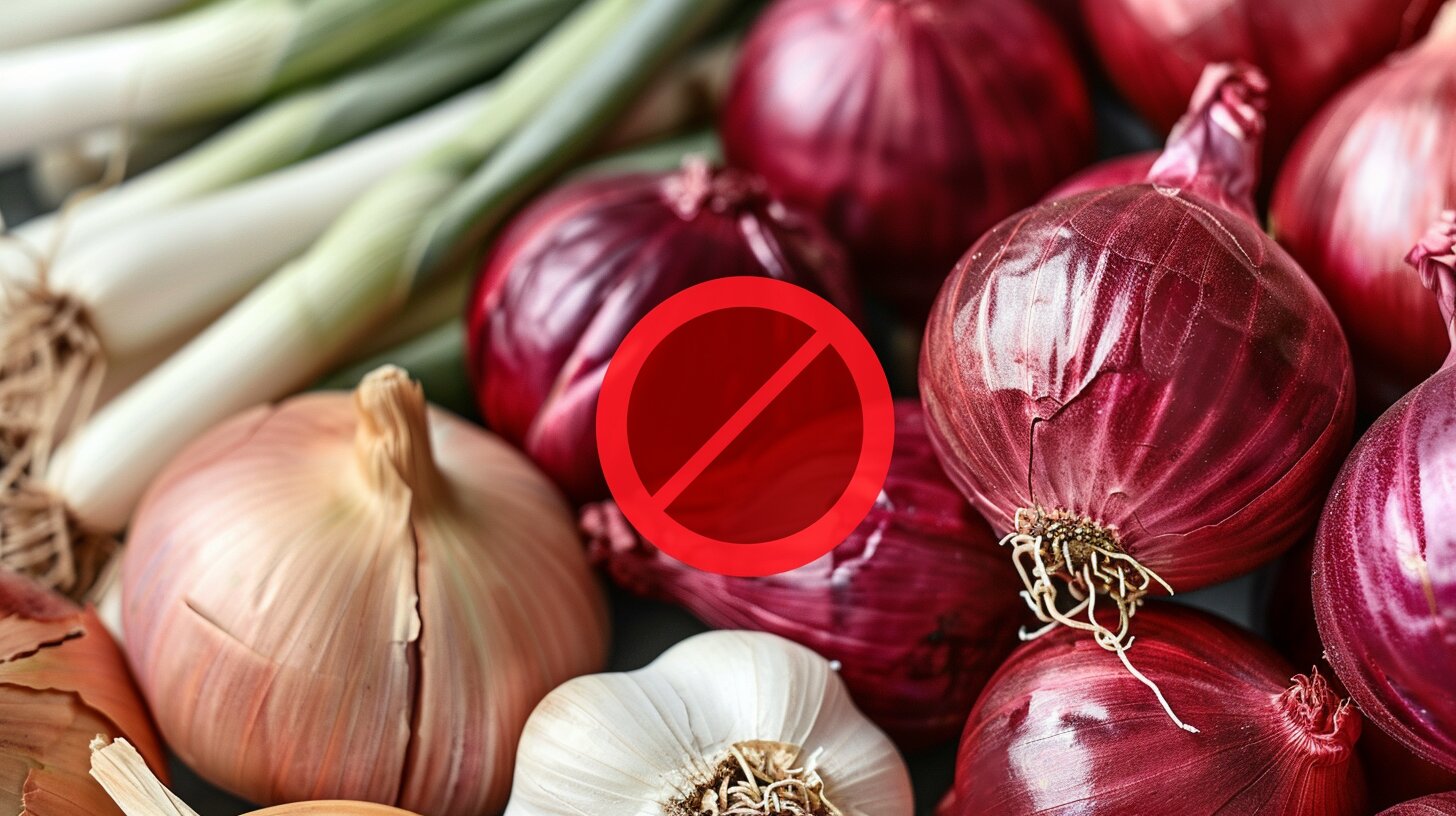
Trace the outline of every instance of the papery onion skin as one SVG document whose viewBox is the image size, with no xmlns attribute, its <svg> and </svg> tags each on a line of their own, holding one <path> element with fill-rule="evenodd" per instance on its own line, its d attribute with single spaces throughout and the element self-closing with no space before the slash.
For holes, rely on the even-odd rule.
<svg viewBox="0 0 1456 816">
<path fill-rule="evenodd" d="M 1445 207 L 1456 205 L 1456 154 L 1450 127 L 1456 116 L 1456 6 L 1448 6 L 1431 34 L 1418 46 L 1395 57 L 1341 93 L 1309 127 L 1281 172 L 1271 205 L 1270 224 L 1273 234 L 1314 278 L 1340 318 L 1352 348 L 1362 409 L 1375 416 L 1439 368 L 1451 345 L 1436 305 L 1403 261 L 1407 251 Z"/>
<path fill-rule="evenodd" d="M 120 813 L 102 788 L 88 776 L 90 740 L 100 733 L 135 740 L 151 767 L 165 775 L 164 753 L 143 701 L 128 672 L 123 656 L 92 609 L 81 609 L 18 575 L 0 567 L 0 812 L 31 816 L 106 816 Z"/>
<path fill-rule="evenodd" d="M 1304 124 L 1342 87 L 1397 48 L 1410 44 L 1427 27 L 1439 4 L 1434 0 L 1324 0 L 1313 7 L 1305 0 L 1082 0 L 1083 12 L 1094 47 L 1117 87 L 1154 126 L 1166 131 L 1180 115 L 1206 64 L 1224 61 L 1251 62 L 1270 77 L 1271 95 L 1267 167 L 1277 167 Z"/>
<path fill-rule="evenodd" d="M 1316 540 L 1314 595 L 1316 616 L 1328 659 L 1368 719 L 1425 759 L 1456 773 L 1456 696 L 1451 693 L 1451 678 L 1456 675 L 1456 367 L 1453 356 L 1439 372 L 1399 401 L 1369 428 L 1346 462 L 1325 509 Z M 1456 213 L 1446 213 L 1412 254 L 1448 321 L 1456 312 Z"/>
<path fill-rule="evenodd" d="M 1257 118 L 1252 100 L 1263 80 L 1247 69 L 1211 66 L 1203 93 L 1218 104 L 1193 105 L 1194 110 L 1222 109 L 1216 116 L 1187 120 L 1186 139 L 1171 139 L 1148 183 L 1105 189 L 1039 205 L 999 224 L 967 252 L 941 293 L 926 333 L 919 378 L 931 436 L 950 476 L 997 530 L 1015 531 L 1018 510 L 1058 511 L 1087 517 L 1117 537 L 1121 551 L 1180 591 L 1230 578 L 1273 558 L 1310 529 L 1349 439 L 1353 414 L 1350 363 L 1338 322 L 1299 266 L 1254 224 L 1252 205 Z M 1181 186 L 1219 195 L 1231 210 Z"/>
<path fill-rule="evenodd" d="M 682 605 L 713 628 L 767 631 L 794 640 L 835 662 L 859 709 L 909 751 L 942 742 L 958 734 L 981 686 L 1015 644 L 1014 627 L 1006 625 L 1024 611 L 1020 599 L 1003 589 L 1016 578 L 1003 555 L 995 551 L 993 534 L 946 477 L 931 448 L 917 401 L 896 401 L 895 452 L 879 499 L 861 524 L 828 555 L 804 567 L 767 578 L 738 578 L 692 569 L 640 539 L 612 504 L 588 506 L 582 518 L 592 556 L 619 585 L 636 594 Z"/>
<path fill-rule="evenodd" d="M 598 177 L 571 183 L 540 199 L 518 217 L 488 255 L 467 312 L 468 362 L 486 425 L 520 447 L 578 503 L 609 496 L 597 455 L 595 419 L 597 400 L 606 367 L 624 337 L 646 313 L 671 296 L 703 281 L 742 275 L 770 277 L 814 289 L 853 316 L 859 310 L 843 250 L 810 219 L 783 207 L 765 193 L 761 180 L 737 170 L 714 170 L 694 159 L 679 173 Z"/>
<path fill-rule="evenodd" d="M 1400 804 L 1381 812 L 1378 816 L 1456 816 L 1456 792 L 1428 796 L 1412 801 Z"/>
<path fill-rule="evenodd" d="M 722 116 L 721 133 L 728 161 L 763 175 L 777 194 L 819 217 L 849 248 L 867 288 L 920 320 L 956 258 L 989 226 L 1038 198 L 1062 178 L 1090 160 L 1093 143 L 1091 108 L 1073 54 L 1055 25 L 1025 0 L 1000 0 L 994 3 L 936 0 L 780 0 L 763 15 L 747 38 Z"/>
<path fill-rule="evenodd" d="M 604 665 L 606 638 L 605 604 L 583 557 L 570 511 L 546 478 L 507 443 L 445 412 L 426 408 L 420 391 L 396 368 L 372 373 L 355 393 L 316 393 L 248 411 L 214 428 L 176 457 L 151 486 L 135 518 L 123 561 L 123 616 L 133 668 L 177 756 L 211 782 L 261 804 L 318 799 L 365 800 L 441 816 L 467 816 L 500 810 L 508 794 L 516 739 L 532 707 L 557 683 Z"/>
<path fill-rule="evenodd" d="M 1171 726 L 1147 700 L 1147 689 L 1111 654 L 1078 633 L 1062 627 L 1021 647 L 993 677 L 969 718 L 957 761 L 956 798 L 968 804 L 961 814 L 994 813 L 1003 816 L 1050 813 L 1107 814 L 1143 813 L 1175 803 L 1179 815 L 1256 814 L 1263 816 L 1355 816 L 1364 812 L 1364 779 L 1354 748 L 1360 729 L 1360 716 L 1331 692 L 1321 677 L 1292 676 L 1289 666 L 1256 638 L 1202 612 L 1155 602 L 1137 616 L 1140 631 L 1135 649 L 1140 668 L 1161 687 L 1172 705 L 1201 732 L 1190 735 Z"/>
</svg>

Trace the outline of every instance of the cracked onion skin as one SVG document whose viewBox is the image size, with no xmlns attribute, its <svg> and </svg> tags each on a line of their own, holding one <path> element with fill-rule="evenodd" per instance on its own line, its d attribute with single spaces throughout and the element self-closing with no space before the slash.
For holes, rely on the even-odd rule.
<svg viewBox="0 0 1456 816">
<path fill-rule="evenodd" d="M 1410 44 L 1426 29 L 1440 4 L 1436 0 L 1303 0 L 1082 0 L 1083 13 L 1095 51 L 1117 88 L 1156 127 L 1165 132 L 1178 119 L 1206 64 L 1224 61 L 1251 62 L 1269 77 L 1271 89 L 1267 168 L 1277 168 L 1307 121 L 1339 90 L 1394 50 Z"/>
<path fill-rule="evenodd" d="M 1056 24 L 1026 0 L 779 0 L 764 13 L 746 40 L 722 116 L 720 130 L 728 162 L 762 174 L 777 195 L 817 216 L 849 249 L 867 289 L 920 321 L 956 258 L 989 226 L 1033 201 L 1092 158 L 1093 130 L 1090 104 L 1075 58 Z"/>
<path fill-rule="evenodd" d="M 1261 76 L 1243 66 L 1211 66 L 1189 112 L 1146 182 L 1084 193 L 1032 207 L 996 226 L 965 254 L 941 292 L 926 332 L 919 377 L 931 435 L 949 475 L 998 532 L 1016 531 L 1017 511 L 1042 509 L 1087 517 L 1113 534 L 1121 551 L 1180 592 L 1231 578 L 1274 558 L 1311 529 L 1351 436 L 1354 390 L 1348 352 L 1334 314 L 1302 269 L 1252 220 Z"/>
<path fill-rule="evenodd" d="M 103 788 L 88 776 L 90 741 L 100 733 L 134 740 L 147 764 L 159 774 L 166 775 L 165 755 L 142 697 L 129 675 L 124 657 L 92 608 L 82 609 L 22 576 L 0 566 L 0 813 L 22 816 L 121 816 Z"/>
<path fill-rule="evenodd" d="M 1025 616 L 1021 600 L 1004 589 L 1015 575 L 995 546 L 991 531 L 949 481 L 931 449 L 918 401 L 895 401 L 895 451 L 881 494 L 863 522 L 828 555 L 800 568 L 763 579 L 717 575 L 688 567 L 640 539 L 610 502 L 587 507 L 582 516 L 592 558 L 618 584 L 632 593 L 681 605 L 714 628 L 766 631 L 802 644 L 833 661 L 860 710 L 908 751 L 938 744 L 957 735 L 985 681 L 1015 645 L 1014 627 L 1007 624 Z"/>
<path fill-rule="evenodd" d="M 388 366 L 369 375 L 353 394 L 322 391 L 244 412 L 210 430 L 179 454 L 151 485 L 134 520 L 123 559 L 123 618 L 132 666 L 168 743 L 182 760 L 211 782 L 258 804 L 337 799 L 375 802 L 433 816 L 471 816 L 499 812 L 508 797 L 517 739 L 533 707 L 558 683 L 604 665 L 607 636 L 605 603 L 582 553 L 570 509 L 545 477 L 508 443 L 424 402 L 419 386 Z"/>
<path fill-rule="evenodd" d="M 1201 733 L 1179 731 L 1146 699 L 1147 689 L 1124 669 L 1116 656 L 1074 631 L 1061 627 L 1019 648 L 990 681 L 969 718 L 958 755 L 954 799 L 942 806 L 941 816 L 1064 814 L 1120 816 L 1172 807 L 1182 816 L 1354 816 L 1365 813 L 1364 777 L 1354 748 L 1361 729 L 1359 713 L 1338 698 L 1319 675 L 1294 675 L 1288 664 L 1258 639 L 1207 614 L 1168 603 L 1151 603 L 1138 615 L 1139 637 L 1133 651 L 1141 668 L 1159 684 L 1173 706 Z"/>
<path fill-rule="evenodd" d="M 609 497 L 597 454 L 595 408 L 606 368 L 622 340 L 641 318 L 669 297 L 706 280 L 743 275 L 768 277 L 804 286 L 827 298 L 852 317 L 859 315 L 858 299 L 842 248 L 811 218 L 784 206 L 766 192 L 761 179 L 737 169 L 710 168 L 704 160 L 690 159 L 683 169 L 672 173 L 614 175 L 571 182 L 538 200 L 517 216 L 485 260 L 467 311 L 467 359 L 485 424 L 523 450 L 578 504 Z"/>
<path fill-rule="evenodd" d="M 1328 660 L 1369 721 L 1400 741 L 1419 757 L 1456 773 L 1456 698 L 1450 681 L 1456 676 L 1456 355 L 1454 351 L 1442 369 L 1380 416 L 1354 448 L 1330 496 L 1316 537 L 1314 596 L 1316 617 Z M 1410 257 L 1440 304 L 1453 336 L 1456 332 L 1456 213 L 1446 213 Z"/>
<path fill-rule="evenodd" d="M 1339 317 L 1352 347 L 1362 412 L 1374 418 L 1438 369 L 1452 346 L 1436 304 L 1403 260 L 1410 248 L 1445 207 L 1456 206 L 1456 151 L 1451 126 L 1456 117 L 1456 4 L 1447 4 L 1431 33 L 1419 45 L 1397 55 L 1339 94 L 1307 129 L 1281 171 L 1270 208 L 1270 231 L 1315 279 Z"/>
</svg>

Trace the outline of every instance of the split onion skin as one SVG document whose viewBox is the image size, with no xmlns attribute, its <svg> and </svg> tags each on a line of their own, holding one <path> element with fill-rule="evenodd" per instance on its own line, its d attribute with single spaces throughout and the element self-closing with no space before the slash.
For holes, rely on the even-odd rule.
<svg viewBox="0 0 1456 816">
<path fill-rule="evenodd" d="M 1224 203 L 1249 207 L 1234 211 L 1153 174 L 1151 182 L 1090 192 L 1032 207 L 990 230 L 962 259 L 942 292 L 926 332 L 919 377 L 931 435 L 949 475 L 996 530 L 1014 530 L 1018 510 L 1041 508 L 1085 516 L 1116 532 L 1122 551 L 1180 591 L 1235 577 L 1273 558 L 1310 530 L 1351 435 L 1353 408 L 1350 359 L 1336 318 L 1306 275 L 1252 220 L 1253 150 L 1235 143 L 1207 151 L 1174 139 L 1163 155 L 1214 156 L 1205 165 L 1179 168 L 1189 187 L 1224 192 Z M 1234 68 L 1213 69 L 1214 91 L 1258 88 L 1256 76 Z M 1206 142 L 1210 131 L 1191 127 L 1189 133 Z"/>
<path fill-rule="evenodd" d="M 1397 805 L 1381 812 L 1378 816 L 1456 816 L 1456 792 L 1432 795 Z"/>
<path fill-rule="evenodd" d="M 468 362 L 486 425 L 524 450 L 572 499 L 580 503 L 609 497 L 596 446 L 596 403 L 608 363 L 627 333 L 651 310 L 671 296 L 703 281 L 742 275 L 767 277 L 798 284 L 824 295 L 851 316 L 859 313 L 844 252 L 813 220 L 784 207 L 765 192 L 762 181 L 739 170 L 713 170 L 695 159 L 679 172 L 595 177 L 571 183 L 543 197 L 517 217 L 486 258 L 466 315 Z"/>
<path fill-rule="evenodd" d="M 1352 346 L 1362 409 L 1373 418 L 1438 369 L 1451 346 L 1436 304 L 1403 261 L 1407 251 L 1445 207 L 1456 205 L 1456 153 L 1449 125 L 1456 119 L 1456 7 L 1447 7 L 1433 32 L 1418 46 L 1396 56 L 1341 93 L 1308 128 L 1280 174 L 1270 210 L 1271 231 L 1318 283 L 1340 319 Z"/>
<path fill-rule="evenodd" d="M 748 36 L 724 109 L 720 131 L 728 161 L 762 174 L 776 194 L 817 216 L 849 248 L 868 290 L 920 321 L 955 259 L 990 225 L 1036 200 L 1061 179 L 1090 160 L 1094 141 L 1091 108 L 1075 58 L 1056 24 L 1026 0 L 999 0 L 993 3 L 950 0 L 779 0 L 764 13 Z"/>
<path fill-rule="evenodd" d="M 940 743 L 958 735 L 981 687 L 1015 644 L 1014 628 L 1008 625 L 1024 612 L 1020 599 L 1003 589 L 1016 578 L 1002 555 L 995 550 L 993 534 L 946 477 L 931 448 L 918 402 L 902 400 L 896 402 L 895 451 L 882 492 L 863 522 L 828 555 L 804 567 L 766 578 L 742 578 L 699 571 L 667 556 L 637 536 L 613 505 L 593 505 L 582 514 L 592 557 L 619 585 L 636 594 L 681 605 L 714 628 L 766 631 L 801 643 L 839 664 L 839 672 L 860 710 L 909 751 Z"/>
<path fill-rule="evenodd" d="M 942 816 L 1078 813 L 1084 815 L 1141 813 L 1176 802 L 1180 815 L 1257 814 L 1264 816 L 1354 816 L 1365 812 L 1364 779 L 1355 751 L 1361 718 L 1319 679 L 1294 677 L 1287 663 L 1252 636 L 1205 613 L 1155 601 L 1139 614 L 1138 663 L 1161 687 L 1172 705 L 1202 732 L 1194 735 L 1175 728 L 1148 698 L 1147 690 L 1114 656 L 1080 634 L 1063 627 L 1021 647 L 991 680 L 968 720 L 957 762 L 955 797 L 966 809 L 947 804 Z"/>
<path fill-rule="evenodd" d="M 28 816 L 109 816 L 120 813 L 100 785 L 88 776 L 90 742 L 99 732 L 134 740 L 151 768 L 165 775 L 164 752 L 141 696 L 128 673 L 124 657 L 93 610 L 75 606 L 15 573 L 0 567 L 0 811 Z"/>
<path fill-rule="evenodd" d="M 1348 459 L 1326 506 L 1316 540 L 1314 595 L 1316 617 L 1329 661 L 1368 719 L 1423 758 L 1456 773 L 1456 698 L 1449 682 L 1456 673 L 1456 476 L 1456 365 L 1450 359 L 1441 370 L 1394 405 L 1371 426 Z M 1456 214 L 1448 213 L 1413 254 L 1449 321 L 1456 311 Z"/>
<path fill-rule="evenodd" d="M 1307 0 L 1081 0 L 1084 16 L 1096 53 L 1118 89 L 1156 127 L 1165 131 L 1178 119 L 1206 64 L 1224 61 L 1252 62 L 1270 78 L 1271 92 L 1267 167 L 1277 167 L 1303 126 L 1342 87 L 1396 49 L 1410 44 L 1423 32 L 1440 4 L 1434 0 L 1323 0 L 1314 11 Z"/>
<path fill-rule="evenodd" d="M 470 816 L 503 808 L 509 791 L 516 740 L 533 706 L 559 682 L 603 666 L 608 638 L 605 605 L 584 557 L 568 507 L 546 478 L 505 441 L 425 403 L 417 388 L 396 368 L 372 373 L 354 394 L 321 391 L 245 412 L 217 426 L 178 454 L 151 486 L 134 521 L 123 561 L 123 616 L 131 661 L 168 743 L 182 760 L 211 782 L 259 804 L 331 799 L 377 802 L 437 816 Z"/>
</svg>

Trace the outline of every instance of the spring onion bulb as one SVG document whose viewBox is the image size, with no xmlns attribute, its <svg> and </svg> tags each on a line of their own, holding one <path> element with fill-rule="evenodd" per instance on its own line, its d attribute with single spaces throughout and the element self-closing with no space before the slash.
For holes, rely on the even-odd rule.
<svg viewBox="0 0 1456 816">
<path fill-rule="evenodd" d="M 14 230 L 12 235 L 47 260 L 131 220 L 281 168 L 341 144 L 427 105 L 499 67 L 535 40 L 580 0 L 476 0 L 475 4 L 452 15 L 379 62 L 329 82 L 290 94 L 237 121 L 194 149 L 156 169 L 67 207 L 63 212 L 35 219 Z M 13 280 L 33 279 L 34 263 L 19 253 L 0 253 L 0 274 Z"/>
<path fill-rule="evenodd" d="M 359 199 L 307 253 L 280 270 L 199 336 L 89 420 L 44 465 L 16 478 L 0 498 L 0 559 L 22 563 L 42 582 L 82 592 L 93 582 L 107 541 L 124 527 L 149 479 L 189 440 L 228 415 L 304 386 L 336 363 L 352 343 L 393 316 L 411 295 L 452 269 L 451 254 L 499 226 L 520 202 L 586 151 L 674 50 L 689 43 L 731 0 L 591 0 L 509 70 L 474 122 L 446 145 L 388 177 Z"/>
<path fill-rule="evenodd" d="M 52 444 L 89 413 L 110 363 L 143 356 L 166 343 L 175 348 L 248 292 L 258 281 L 307 248 L 350 203 L 381 178 L 444 141 L 467 125 L 491 91 L 478 89 L 314 159 L 194 201 L 135 220 L 126 228 L 112 231 L 58 258 L 39 286 L 17 288 L 0 305 L 0 432 L 12 446 L 6 461 L 11 468 L 25 466 L 33 457 L 43 462 Z"/>
<path fill-rule="evenodd" d="M 470 0 L 228 0 L 167 20 L 26 48 L 0 55 L 0 111 L 4 111 L 4 126 L 0 128 L 0 158 L 11 157 L 46 143 L 108 124 L 183 123 L 239 109 L 273 93 L 319 78 L 412 33 Z"/>
<path fill-rule="evenodd" d="M 91 776 L 97 780 L 126 816 L 199 816 L 196 812 L 163 785 L 151 771 L 134 747 L 124 738 L 111 741 L 98 737 L 91 742 Z M 410 812 L 383 805 L 361 802 L 324 801 L 295 803 L 251 812 L 248 816 L 391 816 L 411 816 Z"/>
</svg>

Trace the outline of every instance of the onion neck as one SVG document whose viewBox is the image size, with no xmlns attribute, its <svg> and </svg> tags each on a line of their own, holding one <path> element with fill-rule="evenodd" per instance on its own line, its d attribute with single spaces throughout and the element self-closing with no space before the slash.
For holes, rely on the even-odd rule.
<svg viewBox="0 0 1456 816">
<path fill-rule="evenodd" d="M 681 219 L 691 221 L 704 211 L 725 214 L 738 212 L 763 201 L 766 195 L 766 187 L 759 177 L 747 172 L 730 168 L 716 168 L 702 155 L 689 155 L 684 160 L 682 169 L 668 177 L 663 184 L 663 198 Z"/>
<path fill-rule="evenodd" d="M 1308 675 L 1295 675 L 1290 687 L 1279 695 L 1277 705 L 1294 739 L 1312 756 L 1325 761 L 1318 764 L 1335 764 L 1350 760 L 1360 729 L 1360 720 L 1353 712 L 1348 702 L 1341 700 L 1316 669 Z"/>
<path fill-rule="evenodd" d="M 1265 122 L 1263 112 L 1266 104 L 1267 80 L 1259 70 L 1244 64 L 1221 63 L 1207 66 L 1194 93 L 1188 111 L 1173 128 L 1164 150 L 1150 171 L 1147 180 L 1156 185 L 1188 190 L 1215 201 L 1253 220 L 1258 220 L 1254 202 Z"/>
<path fill-rule="evenodd" d="M 381 493 L 389 493 L 402 483 L 415 501 L 427 501 L 430 497 L 443 495 L 443 479 L 434 460 L 429 433 L 427 407 L 421 386 L 415 382 L 400 368 L 390 365 L 376 370 L 364 378 L 354 395 L 358 424 L 355 439 L 355 451 L 368 485 Z"/>
<path fill-rule="evenodd" d="M 1443 213 L 1405 258 L 1409 264 L 1417 269 L 1425 286 L 1435 294 L 1444 321 L 1447 326 L 1452 349 L 1443 367 L 1450 368 L 1456 365 L 1456 211 L 1448 210 Z M 1443 14 L 1456 7 L 1456 3 L 1448 3 Z"/>
</svg>

